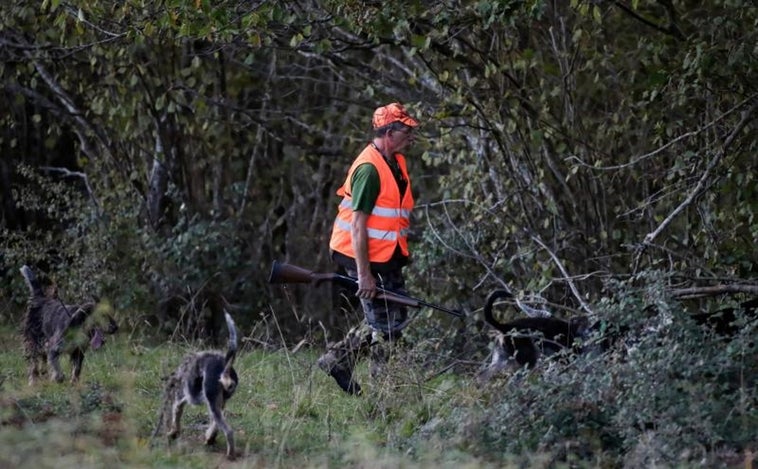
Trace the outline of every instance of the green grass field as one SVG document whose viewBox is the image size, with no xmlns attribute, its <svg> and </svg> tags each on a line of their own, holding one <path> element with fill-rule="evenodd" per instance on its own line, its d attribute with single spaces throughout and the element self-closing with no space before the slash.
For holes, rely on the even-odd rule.
<svg viewBox="0 0 758 469">
<path fill-rule="evenodd" d="M 170 444 L 162 436 L 151 443 L 150 436 L 156 423 L 164 378 L 173 370 L 183 354 L 196 348 L 178 344 L 146 345 L 123 331 L 111 338 L 103 349 L 87 352 L 79 384 L 42 381 L 29 387 L 20 341 L 10 326 L 0 330 L 0 467 L 185 467 L 487 467 L 489 463 L 438 441 L 418 441 L 419 430 L 447 408 L 463 403 L 477 405 L 463 379 L 444 375 L 427 381 L 422 370 L 391 368 L 385 383 L 370 383 L 364 362 L 358 372 L 366 394 L 362 397 L 347 396 L 314 363 L 320 350 L 280 351 L 243 350 L 235 363 L 241 383 L 226 409 L 227 420 L 235 431 L 238 456 L 235 462 L 226 462 L 223 433 L 213 447 L 203 445 L 203 432 L 208 420 L 204 407 L 186 407 L 180 439 Z M 415 444 L 406 446 L 398 443 L 413 436 Z M 65 372 L 69 370 L 67 357 L 62 361 Z"/>
</svg>

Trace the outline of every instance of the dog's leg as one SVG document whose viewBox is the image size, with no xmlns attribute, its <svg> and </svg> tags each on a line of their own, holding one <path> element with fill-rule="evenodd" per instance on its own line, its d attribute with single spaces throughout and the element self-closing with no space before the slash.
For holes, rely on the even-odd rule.
<svg viewBox="0 0 758 469">
<path fill-rule="evenodd" d="M 38 359 L 36 356 L 29 358 L 28 377 L 28 385 L 33 386 L 36 382 L 37 377 L 39 376 Z"/>
<path fill-rule="evenodd" d="M 215 443 L 218 431 L 218 427 L 214 418 L 211 415 L 211 421 L 205 433 L 205 445 L 212 445 Z"/>
<path fill-rule="evenodd" d="M 219 427 L 224 434 L 227 444 L 227 458 L 231 460 L 235 458 L 235 450 L 233 432 L 231 428 L 225 420 L 222 412 L 225 403 L 221 392 L 216 392 L 215 396 L 205 396 L 212 398 L 206 400 L 208 407 L 211 423 L 206 432 L 206 445 L 214 444 L 217 433 Z"/>
<path fill-rule="evenodd" d="M 78 382 L 81 371 L 84 358 L 84 353 L 82 349 L 78 348 L 71 352 L 70 357 L 72 365 L 72 370 L 71 383 L 74 384 Z"/>
<path fill-rule="evenodd" d="M 59 359 L 59 355 L 60 355 L 58 351 L 51 351 L 48 355 L 48 362 L 53 372 L 51 377 L 53 381 L 58 382 L 64 381 L 65 377 L 63 373 L 60 368 Z"/>
<path fill-rule="evenodd" d="M 51 378 L 56 382 L 62 382 L 65 378 L 65 377 L 61 370 L 59 359 L 62 346 L 62 338 L 58 336 L 54 336 L 49 340 L 48 345 L 47 360 L 52 372 Z"/>
<path fill-rule="evenodd" d="M 187 402 L 187 398 L 181 394 L 178 399 L 174 400 L 172 405 L 171 418 L 170 424 L 169 431 L 167 435 L 169 439 L 175 439 L 179 434 L 181 430 L 180 426 L 180 422 L 182 417 L 184 407 Z"/>
<path fill-rule="evenodd" d="M 172 429 L 172 421 L 171 421 L 173 408 L 172 405 L 177 399 L 181 390 L 181 382 L 177 381 L 175 376 L 171 375 L 168 379 L 165 385 L 159 410 L 156 426 L 151 436 L 151 440 L 157 437 L 165 424 L 167 433 Z"/>
<path fill-rule="evenodd" d="M 34 346 L 28 343 L 26 344 L 27 350 L 25 354 L 28 366 L 28 385 L 32 386 L 36 383 L 37 379 L 40 375 L 40 358 L 41 358 L 39 349 Z"/>
<path fill-rule="evenodd" d="M 477 375 L 477 380 L 481 386 L 486 383 L 502 371 L 507 368 L 508 362 L 513 361 L 512 357 L 508 355 L 503 345 L 504 337 L 501 335 L 496 339 L 491 361 L 489 365 Z"/>
</svg>

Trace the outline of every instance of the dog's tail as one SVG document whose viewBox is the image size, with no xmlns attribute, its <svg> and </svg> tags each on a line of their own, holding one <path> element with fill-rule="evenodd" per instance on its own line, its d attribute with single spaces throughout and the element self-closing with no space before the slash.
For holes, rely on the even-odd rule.
<svg viewBox="0 0 758 469">
<path fill-rule="evenodd" d="M 44 294 L 42 287 L 32 269 L 27 265 L 23 265 L 20 269 L 20 271 L 25 280 L 31 296 L 43 296 Z"/>
<path fill-rule="evenodd" d="M 498 330 L 504 333 L 507 333 L 509 328 L 504 324 L 496 320 L 493 314 L 493 306 L 496 301 L 501 298 L 513 298 L 513 296 L 508 290 L 498 289 L 491 292 L 486 301 L 483 311 L 485 321 Z"/>
<path fill-rule="evenodd" d="M 238 349 L 238 338 L 236 326 L 232 317 L 225 309 L 224 311 L 225 319 L 228 327 L 229 335 L 227 350 L 225 357 L 225 361 L 224 374 L 228 373 L 231 368 Z"/>
</svg>

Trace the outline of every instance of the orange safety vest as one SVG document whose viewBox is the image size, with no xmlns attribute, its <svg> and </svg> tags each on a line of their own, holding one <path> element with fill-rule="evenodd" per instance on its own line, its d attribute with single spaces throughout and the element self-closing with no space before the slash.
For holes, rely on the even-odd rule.
<svg viewBox="0 0 758 469">
<path fill-rule="evenodd" d="M 405 256 L 409 256 L 407 236 L 410 223 L 410 214 L 414 206 L 410 180 L 408 176 L 405 158 L 402 154 L 396 154 L 396 158 L 403 176 L 408 183 L 403 199 L 401 202 L 399 189 L 391 170 L 381 154 L 372 144 L 365 148 L 351 166 L 344 184 L 338 189 L 337 194 L 343 197 L 334 223 L 330 243 L 330 248 L 354 259 L 355 255 L 352 245 L 351 231 L 352 209 L 352 201 L 350 187 L 353 173 L 358 166 L 365 163 L 370 163 L 377 169 L 380 180 L 380 190 L 374 207 L 367 220 L 368 244 L 368 256 L 370 262 L 389 262 L 398 244 Z"/>
</svg>

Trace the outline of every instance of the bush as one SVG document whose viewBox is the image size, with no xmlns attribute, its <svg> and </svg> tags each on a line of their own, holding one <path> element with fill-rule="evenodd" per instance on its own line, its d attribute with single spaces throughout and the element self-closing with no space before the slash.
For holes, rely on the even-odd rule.
<svg viewBox="0 0 758 469">
<path fill-rule="evenodd" d="M 735 337 L 726 339 L 695 323 L 680 303 L 663 296 L 657 274 L 638 278 L 646 283 L 640 288 L 632 288 L 631 284 L 616 284 L 608 291 L 614 295 L 600 302 L 595 310 L 602 323 L 623 324 L 625 332 L 609 351 L 599 354 L 584 354 L 567 361 L 552 358 L 541 362 L 534 370 L 522 370 L 487 383 L 474 405 L 462 406 L 444 416 L 437 416 L 434 432 L 437 436 L 455 434 L 460 444 L 480 454 L 513 454 L 528 459 L 618 465 L 644 467 L 654 464 L 698 463 L 724 461 L 725 454 L 739 462 L 739 454 L 758 438 L 758 402 L 755 378 L 758 366 L 758 356 L 755 345 L 756 323 L 742 319 L 743 328 Z M 424 427 L 418 431 L 428 433 L 430 428 Z"/>
</svg>

